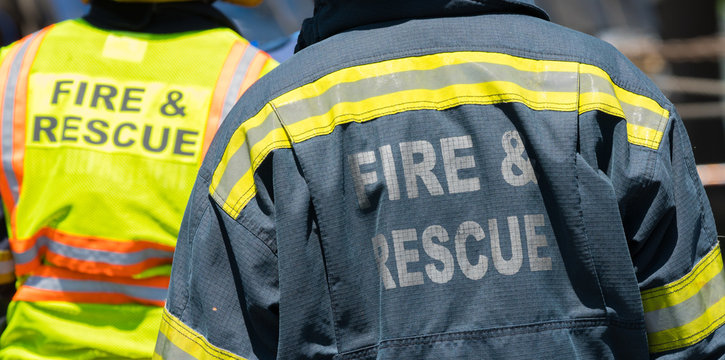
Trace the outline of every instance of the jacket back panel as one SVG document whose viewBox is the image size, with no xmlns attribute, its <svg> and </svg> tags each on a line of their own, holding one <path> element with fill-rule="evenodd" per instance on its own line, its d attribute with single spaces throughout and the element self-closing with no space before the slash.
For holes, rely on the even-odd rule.
<svg viewBox="0 0 725 360">
<path fill-rule="evenodd" d="M 280 357 L 295 354 L 306 336 L 296 330 L 330 326 L 341 358 L 462 358 L 478 353 L 480 358 L 528 358 L 532 346 L 538 353 L 559 358 L 642 358 L 648 356 L 639 292 L 622 225 L 615 190 L 605 173 L 622 170 L 611 160 L 611 148 L 626 149 L 619 153 L 646 171 L 650 166 L 669 114 L 660 95 L 634 67 L 611 48 L 594 39 L 541 20 L 513 14 L 405 21 L 382 28 L 345 32 L 301 51 L 257 89 L 261 95 L 277 79 L 299 79 L 250 121 L 246 141 L 282 148 L 290 146 L 309 190 L 321 258 L 297 252 L 310 244 L 297 243 L 296 229 L 277 222 L 275 235 L 280 265 Z M 234 217 L 247 202 L 224 203 L 229 179 L 223 175 L 213 181 L 211 191 L 224 210 Z M 304 318 L 313 311 L 301 298 L 320 298 L 320 288 L 329 290 L 330 319 Z M 301 279 L 294 274 L 311 263 L 324 278 Z M 284 130 L 291 145 L 277 145 L 272 138 L 262 138 L 256 132 L 270 136 Z M 622 79 L 636 79 L 637 94 L 623 89 Z M 624 114 L 639 114 L 637 123 L 626 123 Z M 285 203 L 283 191 L 272 195 L 277 203 Z M 591 135 L 593 142 L 582 145 L 581 139 Z M 621 103 L 611 100 L 621 96 L 630 100 Z M 315 60 L 326 55 L 325 66 Z M 238 221 L 245 225 L 244 211 Z"/>
</svg>

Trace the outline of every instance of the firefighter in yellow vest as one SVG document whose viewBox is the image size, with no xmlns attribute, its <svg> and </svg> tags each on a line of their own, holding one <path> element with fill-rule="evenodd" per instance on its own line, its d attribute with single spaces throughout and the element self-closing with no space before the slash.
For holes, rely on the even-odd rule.
<svg viewBox="0 0 725 360">
<path fill-rule="evenodd" d="M 206 1 L 93 0 L 87 16 L 51 25 L 1 50 L 0 60 L 0 190 L 10 246 L 0 247 L 0 283 L 15 283 L 16 291 L 7 310 L 7 326 L 0 339 L 0 359 L 91 359 L 150 358 L 153 352 L 167 289 L 173 252 L 183 212 L 201 161 L 219 125 L 242 93 L 256 80 L 278 64 L 235 31 L 233 23 Z M 262 0 L 237 0 L 229 1 L 250 7 Z"/>
</svg>

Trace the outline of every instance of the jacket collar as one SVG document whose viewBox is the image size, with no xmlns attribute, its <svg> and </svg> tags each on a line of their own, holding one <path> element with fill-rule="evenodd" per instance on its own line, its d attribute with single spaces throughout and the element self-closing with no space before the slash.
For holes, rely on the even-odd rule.
<svg viewBox="0 0 725 360">
<path fill-rule="evenodd" d="M 234 23 L 212 5 L 201 1 L 179 1 L 154 3 L 134 2 L 119 2 L 111 0 L 93 0 L 88 14 L 82 18 L 86 21 L 96 27 L 108 30 L 139 32 L 157 34 L 163 34 L 193 31 L 199 31 L 223 27 L 227 27 L 239 32 Z"/>
<path fill-rule="evenodd" d="M 296 49 L 297 51 L 338 33 L 354 28 L 365 26 L 373 26 L 377 23 L 392 21 L 401 21 L 409 19 L 478 15 L 490 13 L 506 13 L 530 15 L 549 20 L 548 16 L 545 11 L 535 5 L 533 0 L 315 0 L 314 15 L 303 22 Z"/>
</svg>

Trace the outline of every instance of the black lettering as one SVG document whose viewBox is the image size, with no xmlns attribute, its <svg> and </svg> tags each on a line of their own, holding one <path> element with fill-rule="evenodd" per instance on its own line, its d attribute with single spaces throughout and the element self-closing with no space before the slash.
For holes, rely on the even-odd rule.
<svg viewBox="0 0 725 360">
<path fill-rule="evenodd" d="M 111 100 L 114 97 L 118 94 L 118 90 L 114 86 L 110 85 L 96 84 L 90 106 L 93 108 L 97 108 L 99 99 L 103 99 L 107 109 L 113 111 L 114 107 Z M 107 91 L 102 91 L 105 89 Z"/>
<path fill-rule="evenodd" d="M 97 141 L 87 135 L 84 136 L 85 141 L 91 144 L 100 145 L 106 143 L 108 139 L 108 136 L 105 130 L 109 128 L 109 124 L 107 122 L 100 120 L 96 119 L 88 122 L 87 124 L 87 128 L 90 132 L 95 133 L 98 137 Z"/>
<path fill-rule="evenodd" d="M 40 135 L 41 131 L 45 133 L 47 137 L 50 142 L 56 142 L 56 137 L 52 131 L 57 127 L 58 122 L 56 118 L 51 116 L 35 116 L 35 124 L 33 134 L 33 141 L 38 142 L 40 141 Z"/>
<path fill-rule="evenodd" d="M 79 130 L 78 124 L 71 124 L 71 121 L 75 121 L 79 122 L 82 120 L 80 117 L 72 116 L 66 116 L 64 119 L 63 129 L 61 135 L 61 141 L 78 141 L 78 137 L 67 135 L 68 130 Z"/>
<path fill-rule="evenodd" d="M 82 105 L 87 87 L 87 82 L 83 81 L 82 80 L 79 84 L 78 90 L 75 102 L 76 105 Z"/>
<path fill-rule="evenodd" d="M 129 106 L 129 102 L 140 102 L 142 99 L 142 97 L 132 97 L 132 92 L 136 92 L 141 94 L 146 90 L 142 88 L 126 88 L 123 97 L 121 105 L 120 111 L 135 112 L 140 112 L 141 108 L 139 107 L 133 107 Z"/>
<path fill-rule="evenodd" d="M 197 145 L 195 140 L 184 138 L 188 135 L 191 136 L 195 136 L 200 133 L 196 131 L 191 131 L 179 129 L 177 131 L 176 140 L 174 148 L 174 154 L 185 156 L 192 156 L 196 153 L 193 151 L 189 152 L 187 151 L 183 151 L 182 146 L 187 144 L 190 145 Z"/>
<path fill-rule="evenodd" d="M 137 128 L 135 124 L 131 123 L 123 123 L 118 126 L 114 132 L 114 144 L 118 147 L 128 147 L 132 146 L 135 142 L 135 140 L 131 139 L 125 142 L 121 142 L 120 138 L 120 134 L 122 129 L 127 127 L 133 130 L 137 130 Z"/>
<path fill-rule="evenodd" d="M 168 143 L 169 132 L 169 128 L 167 127 L 164 128 L 161 143 L 157 148 L 153 148 L 150 143 L 152 129 L 154 128 L 150 125 L 146 125 L 144 129 L 143 144 L 144 148 L 151 152 L 157 152 L 155 153 L 161 152 L 165 149 Z"/>
<path fill-rule="evenodd" d="M 55 105 L 59 103 L 58 102 L 59 95 L 64 93 L 66 94 L 70 94 L 70 91 L 62 89 L 61 86 L 64 84 L 71 84 L 74 82 L 71 80 L 59 80 L 61 81 L 57 81 L 55 85 L 52 99 L 51 104 Z"/>
</svg>

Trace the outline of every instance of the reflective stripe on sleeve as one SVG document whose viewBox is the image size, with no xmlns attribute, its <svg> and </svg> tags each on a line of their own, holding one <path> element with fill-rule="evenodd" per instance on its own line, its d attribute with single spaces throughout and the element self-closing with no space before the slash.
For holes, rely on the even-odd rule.
<svg viewBox="0 0 725 360">
<path fill-rule="evenodd" d="M 694 267 L 692 271 L 676 282 L 642 292 L 642 297 L 650 349 L 652 353 L 672 350 L 689 346 L 699 342 L 725 323 L 725 277 L 719 244 Z"/>
<path fill-rule="evenodd" d="M 204 337 L 187 326 L 178 319 L 169 313 L 167 309 L 164 309 L 162 320 L 153 359 L 164 359 L 171 360 L 182 359 L 180 360 L 195 359 L 200 360 L 205 359 L 226 360 L 224 359 L 241 360 L 246 360 L 246 359 L 219 348 L 209 343 Z"/>
<path fill-rule="evenodd" d="M 136 303 L 157 306 L 163 306 L 166 298 L 169 280 L 169 276 L 161 276 L 144 279 L 121 278 L 82 274 L 58 268 L 54 268 L 45 266 L 24 281 L 15 294 L 13 301 L 54 301 L 111 304 Z"/>
<path fill-rule="evenodd" d="M 599 68 L 574 62 L 534 60 L 497 53 L 471 52 L 457 52 L 391 60 L 342 69 L 275 98 L 257 114 L 243 123 L 231 137 L 220 162 L 215 170 L 209 190 L 215 199 L 230 216 L 235 217 L 256 193 L 253 180 L 253 171 L 273 149 L 290 148 L 292 143 L 299 143 L 314 137 L 331 133 L 337 126 L 352 122 L 362 123 L 382 116 L 413 110 L 443 110 L 462 105 L 488 105 L 508 103 L 521 103 L 534 110 L 577 112 L 599 111 L 626 119 L 629 143 L 657 149 L 669 119 L 669 112 L 652 99 L 626 90 L 614 84 L 608 74 Z"/>
</svg>

